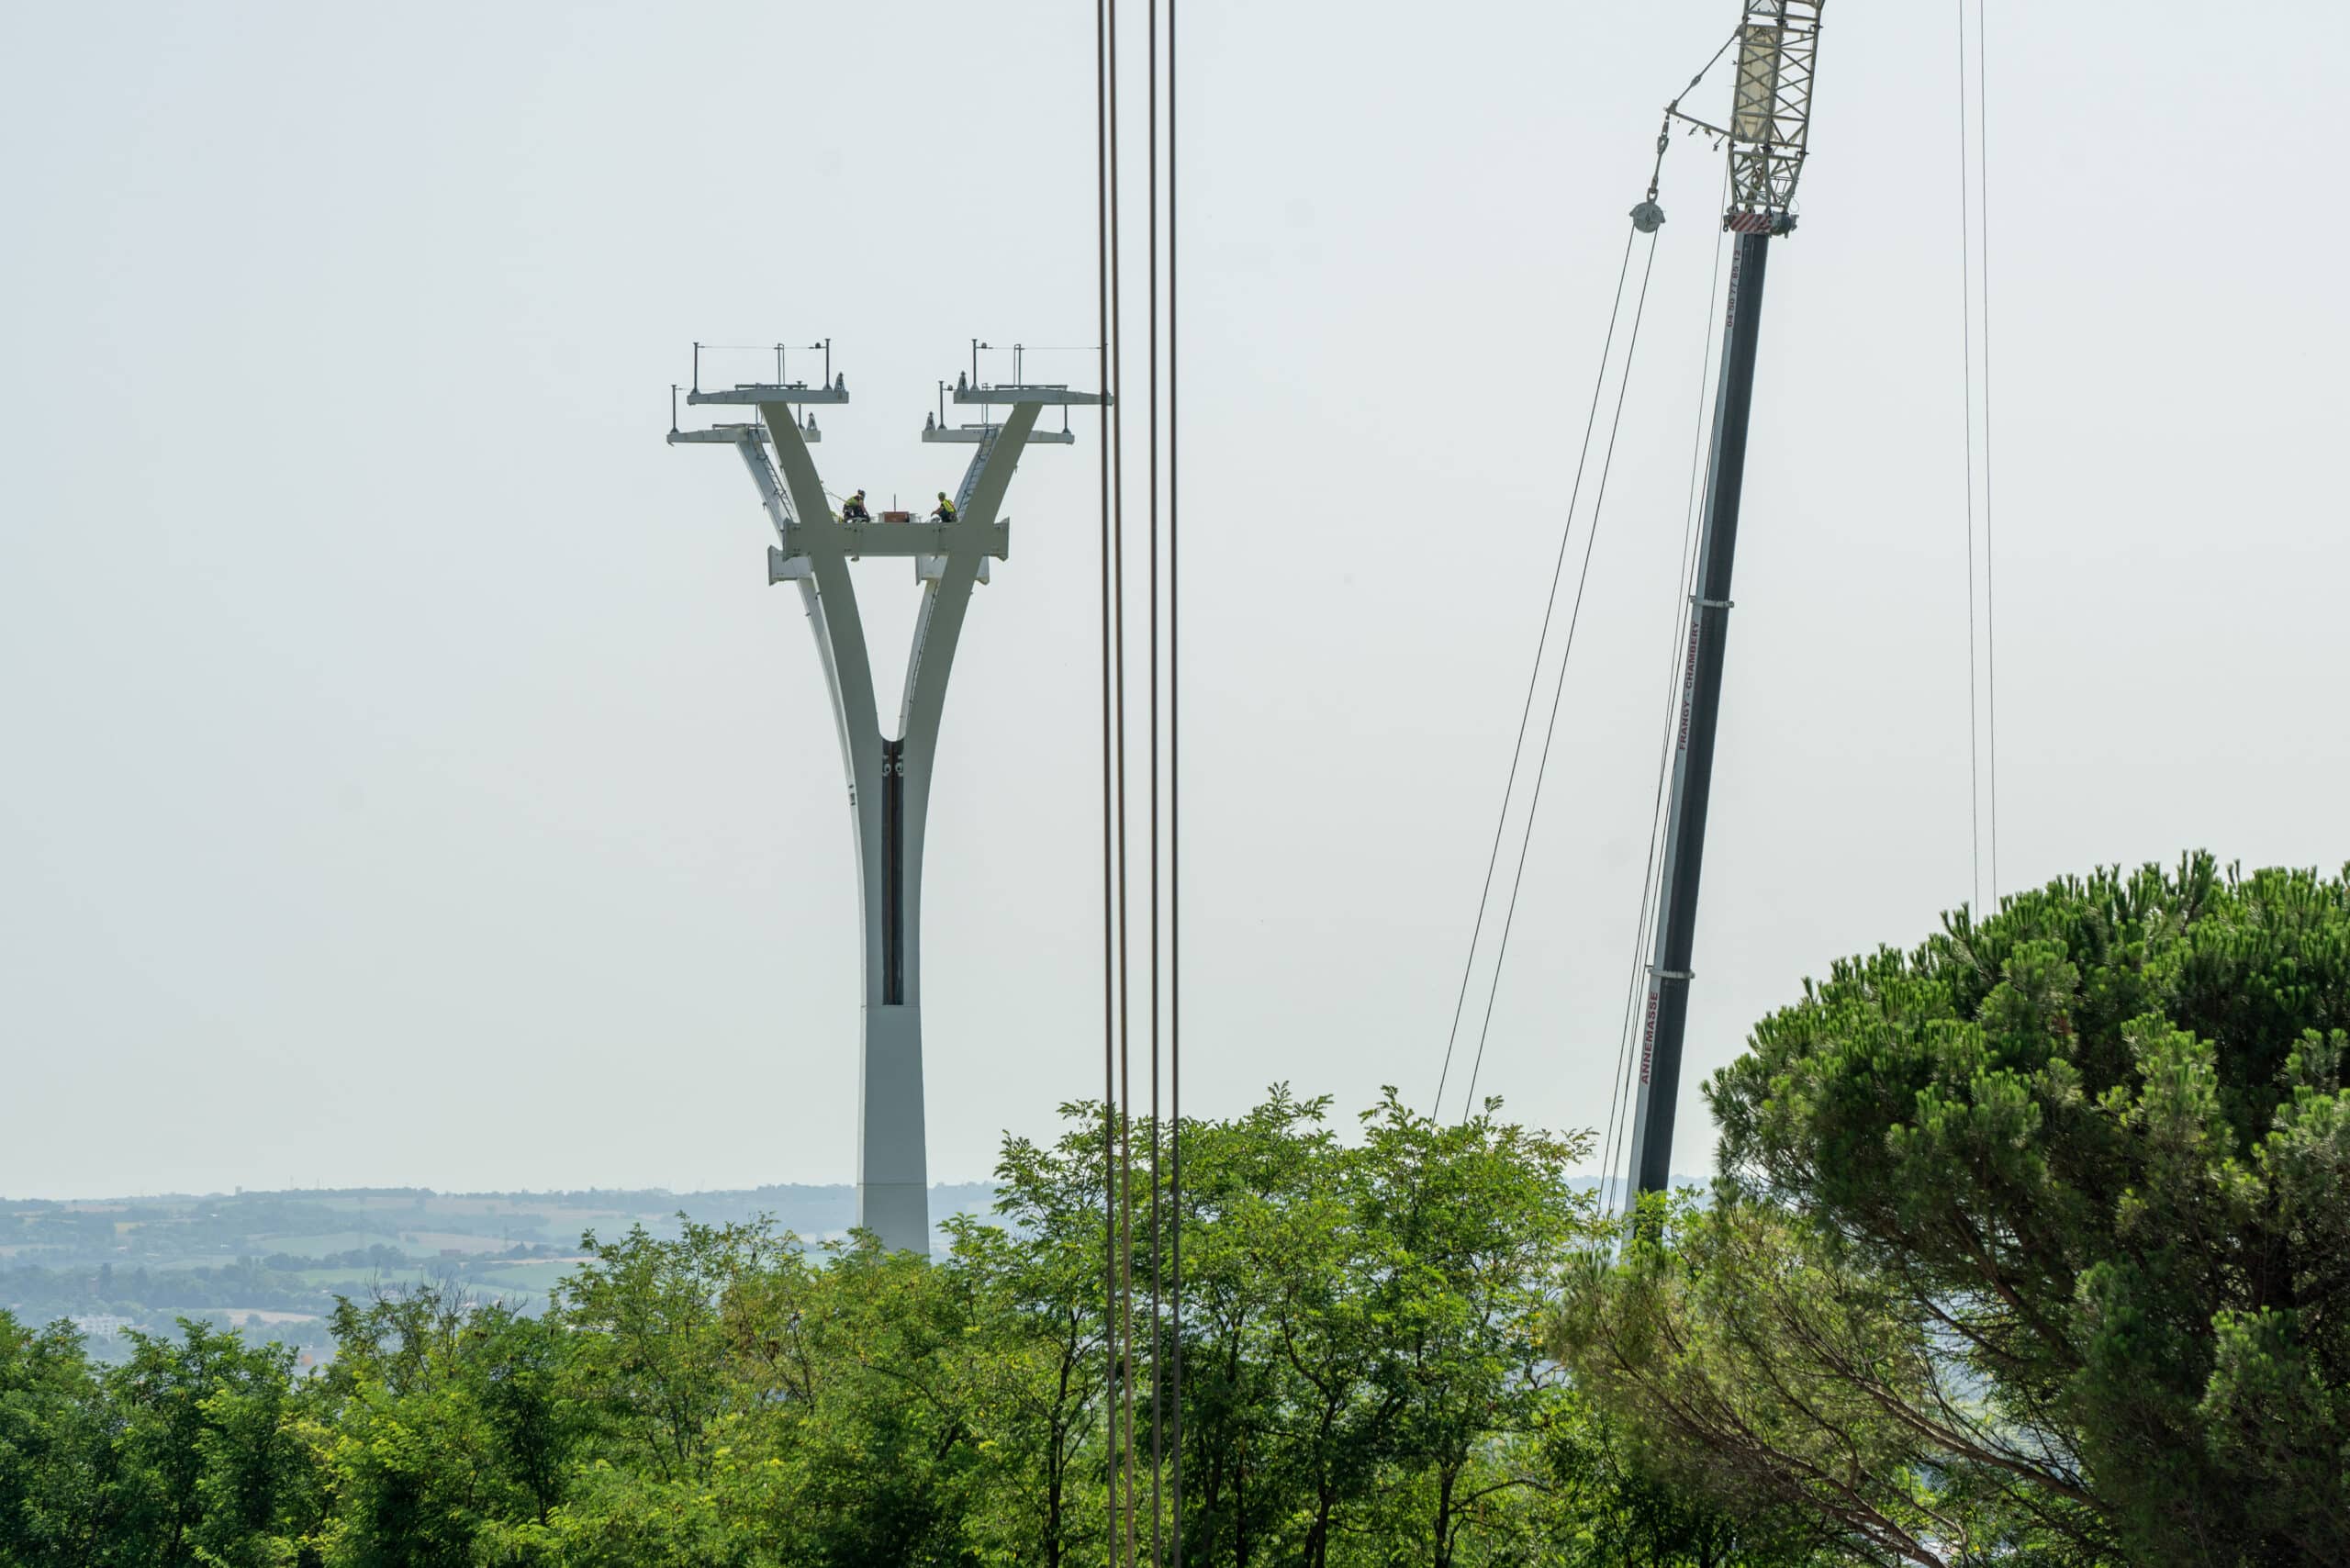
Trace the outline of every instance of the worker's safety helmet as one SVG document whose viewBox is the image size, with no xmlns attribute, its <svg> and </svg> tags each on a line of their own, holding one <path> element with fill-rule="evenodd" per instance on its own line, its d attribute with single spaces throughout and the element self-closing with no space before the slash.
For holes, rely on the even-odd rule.
<svg viewBox="0 0 2350 1568">
<path fill-rule="evenodd" d="M 937 498 L 943 501 L 947 498 L 946 492 L 937 492 Z"/>
</svg>

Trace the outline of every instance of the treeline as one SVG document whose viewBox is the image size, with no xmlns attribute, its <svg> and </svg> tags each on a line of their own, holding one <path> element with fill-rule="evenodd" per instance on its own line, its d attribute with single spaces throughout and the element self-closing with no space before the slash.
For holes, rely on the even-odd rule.
<svg viewBox="0 0 2350 1568">
<path fill-rule="evenodd" d="M 319 1201 L 272 1194 L 241 1194 L 195 1199 L 183 1203 L 128 1202 L 119 1204 L 81 1205 L 28 1201 L 9 1204 L 7 1240 L 28 1247 L 106 1252 L 125 1242 L 142 1250 L 189 1253 L 241 1251 L 253 1235 L 329 1234 L 350 1231 L 396 1238 L 400 1228 L 414 1228 L 414 1222 L 397 1211 L 337 1207 Z"/>
<path fill-rule="evenodd" d="M 1181 1341 L 1184 1552 L 1196 1563 L 1798 1563 L 1816 1560 L 1799 1519 L 1782 1510 L 1718 1511 L 1660 1480 L 1565 1383 L 1542 1343 L 1560 1275 L 1595 1238 L 1596 1215 L 1565 1176 L 1584 1148 L 1488 1118 L 1441 1127 L 1388 1101 L 1342 1140 L 1321 1103 L 1278 1094 L 1247 1117 L 1185 1126 L 1184 1309 L 1161 1297 L 1158 1370 L 1150 1369 L 1150 1292 L 1177 1234 L 1170 1209 L 1153 1238 L 1148 1189 L 1134 1189 L 1130 1248 L 1116 1261 L 1136 1281 L 1136 1372 L 1125 1377 L 1105 1334 L 1109 1247 L 1099 1113 L 1075 1106 L 1060 1143 L 1007 1145 L 998 1215 L 952 1220 L 953 1251 L 936 1262 L 856 1247 L 804 1248 L 760 1225 L 687 1226 L 675 1240 L 636 1232 L 601 1244 L 536 1319 L 433 1290 L 339 1306 L 334 1360 L 318 1375 L 293 1377 L 288 1352 L 194 1327 L 176 1338 L 138 1337 L 127 1365 L 97 1369 L 72 1332 L 0 1323 L 0 1562 L 33 1564 L 901 1564 L 1106 1562 L 1112 1470 L 1152 1489 L 1147 1415 L 1132 1448 L 1110 1441 L 1111 1408 L 1174 1409 L 1174 1349 Z M 1171 1467 L 1159 1479 L 1172 1529 Z"/>
<path fill-rule="evenodd" d="M 0 1266 L 0 1300 L 21 1319 L 37 1322 L 51 1316 L 114 1313 L 130 1316 L 153 1308 L 252 1310 L 324 1313 L 332 1306 L 335 1294 L 308 1282 L 307 1271 L 327 1270 L 374 1270 L 395 1275 L 415 1272 L 421 1261 L 404 1249 L 381 1243 L 315 1258 L 276 1252 L 264 1258 L 241 1258 L 224 1264 L 151 1269 L 143 1265 L 119 1268 L 109 1261 L 88 1267 Z M 498 1253 L 425 1260 L 420 1265 L 448 1274 L 551 1255 L 555 1249 L 539 1244 L 519 1243 Z"/>
<path fill-rule="evenodd" d="M 319 1294 L 297 1272 L 274 1271 L 261 1260 L 246 1258 L 224 1265 L 151 1270 L 143 1266 L 118 1269 L 108 1262 L 91 1268 L 44 1269 L 36 1265 L 0 1269 L 0 1300 L 24 1319 L 109 1313 L 133 1316 L 152 1306 L 195 1309 L 232 1306 L 272 1311 L 308 1311 L 319 1304 Z"/>
<path fill-rule="evenodd" d="M 394 1242 L 419 1230 L 566 1241 L 577 1231 L 547 1212 L 487 1211 L 467 1206 L 433 1206 L 433 1193 L 399 1188 L 374 1194 L 409 1198 L 406 1208 L 338 1204 L 317 1197 L 252 1193 L 175 1202 L 137 1201 L 95 1205 L 31 1201 L 7 1203 L 0 1211 L 0 1240 L 44 1260 L 78 1263 L 111 1259 L 167 1260 L 181 1257 L 263 1255 L 272 1238 L 352 1235 Z"/>
</svg>

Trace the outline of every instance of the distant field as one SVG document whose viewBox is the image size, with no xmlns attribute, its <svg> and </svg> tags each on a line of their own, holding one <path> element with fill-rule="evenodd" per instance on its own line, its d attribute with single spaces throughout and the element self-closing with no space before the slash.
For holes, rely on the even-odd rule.
<svg viewBox="0 0 2350 1568">
<path fill-rule="evenodd" d="M 345 1231 L 283 1236 L 256 1236 L 255 1245 L 266 1240 L 269 1252 L 282 1252 L 299 1257 L 315 1257 L 364 1249 L 374 1244 L 387 1242 L 392 1238 L 381 1231 Z"/>
<path fill-rule="evenodd" d="M 509 1264 L 469 1276 L 469 1280 L 495 1289 L 543 1295 L 561 1279 L 579 1267 L 580 1259 L 566 1259 L 528 1263 Z"/>
<path fill-rule="evenodd" d="M 315 1289 L 347 1294 L 355 1289 L 362 1289 L 374 1282 L 420 1282 L 426 1277 L 422 1269 L 382 1270 L 366 1268 L 301 1270 L 297 1277 Z"/>
<path fill-rule="evenodd" d="M 509 1250 L 515 1242 L 505 1238 L 464 1232 L 432 1231 L 406 1232 L 404 1238 L 412 1249 L 421 1249 L 429 1253 L 453 1251 L 468 1253 L 494 1253 Z"/>
</svg>

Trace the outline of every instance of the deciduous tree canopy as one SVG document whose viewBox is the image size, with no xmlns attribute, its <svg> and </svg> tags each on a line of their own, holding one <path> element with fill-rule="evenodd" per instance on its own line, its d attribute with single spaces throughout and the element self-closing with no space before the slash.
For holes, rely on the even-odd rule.
<svg viewBox="0 0 2350 1568">
<path fill-rule="evenodd" d="M 1388 1099 L 1341 1137 L 1322 1103 L 1279 1092 L 1244 1117 L 1185 1126 L 1184 1311 L 1162 1316 L 1162 1381 L 1125 1384 L 1106 1349 L 1103 1129 L 1097 1108 L 1075 1107 L 1058 1144 L 1006 1146 L 996 1219 L 951 1221 L 952 1254 L 935 1262 L 847 1244 L 807 1249 L 759 1225 L 688 1226 L 675 1241 L 637 1232 L 602 1243 L 536 1319 L 427 1293 L 343 1305 L 334 1323 L 338 1354 L 322 1376 L 292 1379 L 285 1353 L 203 1330 L 140 1342 L 129 1367 L 93 1368 L 70 1330 L 27 1331 L 0 1316 L 0 1564 L 57 1565 L 661 1565 L 1092 1563 L 1107 1562 L 1107 1405 L 1132 1397 L 1146 1421 L 1136 1473 L 1146 1502 L 1152 1487 L 1147 1411 L 1172 1407 L 1174 1350 L 1183 1353 L 1184 1557 L 1195 1564 L 1762 1564 L 1809 1562 L 1805 1536 L 1768 1511 L 1734 1518 L 1651 1477 L 1569 1388 L 1541 1342 L 1557 1279 L 1594 1238 L 1595 1217 L 1566 1175 L 1583 1147 L 1482 1115 L 1460 1126 L 1432 1124 Z M 1176 1240 L 1170 1215 L 1154 1235 L 1139 1159 L 1129 1253 L 1139 1338 L 1150 1341 L 1148 1298 Z"/>
</svg>

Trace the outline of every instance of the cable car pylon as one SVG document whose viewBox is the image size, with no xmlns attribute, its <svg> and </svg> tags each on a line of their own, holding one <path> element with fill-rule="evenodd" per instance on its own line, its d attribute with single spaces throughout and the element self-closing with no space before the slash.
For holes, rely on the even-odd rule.
<svg viewBox="0 0 2350 1568">
<path fill-rule="evenodd" d="M 858 1118 L 857 1223 L 889 1250 L 931 1251 L 921 1007 L 921 890 L 927 811 L 947 678 L 975 586 L 990 580 L 990 562 L 1008 559 L 1011 521 L 1000 512 L 1022 453 L 1034 444 L 1074 444 L 1073 433 L 1035 429 L 1045 407 L 1099 406 L 1108 398 L 1058 384 L 979 384 L 975 375 L 957 379 L 953 403 L 981 407 L 981 422 L 949 426 L 942 417 L 927 417 L 922 441 L 975 447 L 954 500 L 923 521 L 909 512 L 834 514 L 809 447 L 822 437 L 811 413 L 801 422 L 802 405 L 848 403 L 845 375 L 832 375 L 826 339 L 827 383 L 783 382 L 783 349 L 778 347 L 778 381 L 705 390 L 699 386 L 699 346 L 688 404 L 750 407 L 757 419 L 695 430 L 677 429 L 674 398 L 669 443 L 733 445 L 744 462 L 778 543 L 767 547 L 768 584 L 796 583 L 831 697 L 846 780 L 858 874 L 863 978 Z M 867 556 L 912 558 L 922 594 L 895 736 L 882 731 L 868 649 L 848 564 Z"/>
<path fill-rule="evenodd" d="M 1748 0 L 1734 43 L 1737 60 L 1730 122 L 1727 129 L 1696 119 L 1673 105 L 1667 111 L 1729 144 L 1730 200 L 1722 223 L 1735 236 L 1688 633 L 1676 703 L 1665 839 L 1637 1066 L 1630 1164 L 1636 1195 L 1667 1190 L 1693 970 L 1694 939 L 1731 600 L 1730 594 L 1766 272 L 1772 241 L 1795 229 L 1794 195 L 1807 152 L 1815 52 L 1823 0 Z"/>
</svg>

